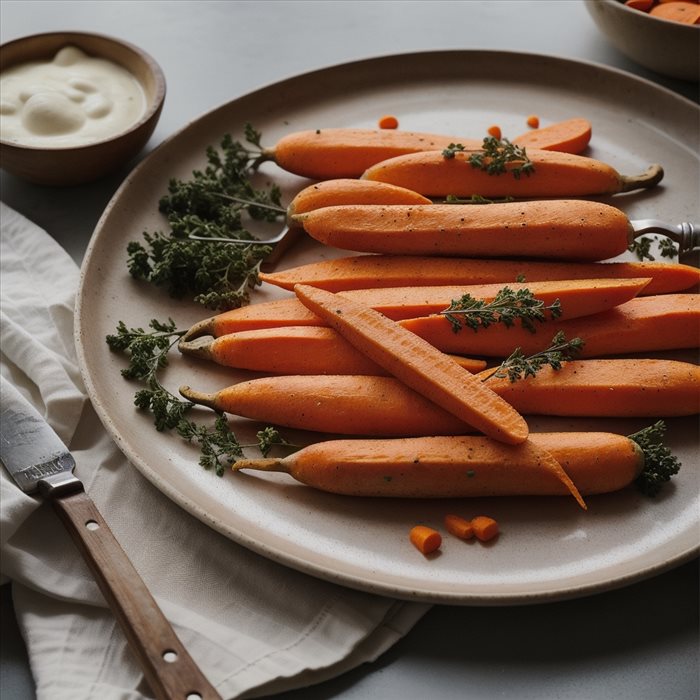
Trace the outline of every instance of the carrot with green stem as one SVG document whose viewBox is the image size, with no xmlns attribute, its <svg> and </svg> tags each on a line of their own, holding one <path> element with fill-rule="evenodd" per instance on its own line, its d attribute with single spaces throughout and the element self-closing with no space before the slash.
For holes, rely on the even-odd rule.
<svg viewBox="0 0 700 700">
<path fill-rule="evenodd" d="M 287 473 L 298 481 L 316 489 L 349 496 L 415 498 L 456 498 L 502 496 L 520 496 L 591 495 L 613 492 L 634 484 L 643 492 L 652 496 L 679 471 L 680 463 L 662 442 L 665 426 L 660 422 L 629 436 L 599 432 L 532 433 L 526 442 L 510 446 L 483 436 L 457 436 L 386 439 L 359 439 L 331 440 L 312 444 L 284 458 L 240 459 L 233 464 L 233 471 L 254 470 Z M 549 455 L 551 460 L 543 460 L 543 455 Z"/>
<path fill-rule="evenodd" d="M 295 288 L 295 294 L 309 309 L 322 318 L 354 347 L 407 385 L 475 428 L 498 440 L 513 444 L 525 441 L 529 432 L 526 422 L 515 410 L 466 370 L 457 366 L 453 361 L 429 344 L 376 311 L 341 296 L 311 287 L 299 285 Z"/>
</svg>

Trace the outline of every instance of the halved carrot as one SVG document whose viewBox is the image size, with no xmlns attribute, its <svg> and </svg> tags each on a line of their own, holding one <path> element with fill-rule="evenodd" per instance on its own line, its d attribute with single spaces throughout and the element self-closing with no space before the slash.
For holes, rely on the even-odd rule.
<svg viewBox="0 0 700 700">
<path fill-rule="evenodd" d="M 528 198 L 537 197 L 576 197 L 617 193 L 653 187 L 663 179 L 663 170 L 660 165 L 652 165 L 643 174 L 632 176 L 621 175 L 612 166 L 597 160 L 574 154 L 552 151 L 532 149 L 526 151 L 535 169 L 530 175 L 523 175 L 517 178 L 508 172 L 495 176 L 469 164 L 470 152 L 456 152 L 452 158 L 446 158 L 440 150 L 408 154 L 388 159 L 367 169 L 361 178 L 386 182 L 408 188 L 429 197 L 444 197 L 450 195 L 461 197 L 481 196 L 489 198 L 512 197 Z"/>
<path fill-rule="evenodd" d="M 392 129 L 325 128 L 294 132 L 282 137 L 273 148 L 267 149 L 262 153 L 286 171 L 305 177 L 321 180 L 359 177 L 370 166 L 388 158 L 403 154 L 433 149 L 442 149 L 457 141 L 479 148 L 480 141 L 462 139 L 450 136 Z"/>
<path fill-rule="evenodd" d="M 307 284 L 335 292 L 357 289 L 419 285 L 446 285 L 508 283 L 523 279 L 527 282 L 601 278 L 651 278 L 650 284 L 641 291 L 640 295 L 652 295 L 683 291 L 700 284 L 700 270 L 692 266 L 677 263 L 652 261 L 646 262 L 583 263 L 497 259 L 479 259 L 392 255 L 359 255 L 319 261 L 280 271 L 259 275 L 264 282 L 290 290 L 297 284 Z"/>
<path fill-rule="evenodd" d="M 347 298 L 309 286 L 297 285 L 294 293 L 308 308 L 321 317 L 362 353 L 412 388 L 462 420 L 495 439 L 511 444 L 526 441 L 529 430 L 526 422 L 515 410 L 466 370 L 458 366 L 434 347 L 379 313 Z"/>
<path fill-rule="evenodd" d="M 499 534 L 499 526 L 496 520 L 488 516 L 476 516 L 471 522 L 474 534 L 479 541 L 490 541 Z"/>
<path fill-rule="evenodd" d="M 215 339 L 200 338 L 190 341 L 182 340 L 178 345 L 179 351 L 186 355 L 212 361 L 221 365 L 238 369 L 277 374 L 340 374 L 387 375 L 386 371 L 355 348 L 331 328 L 314 326 L 290 326 L 275 328 L 265 328 L 224 335 Z M 447 356 L 451 360 L 471 372 L 482 371 L 486 365 L 484 360 Z"/>
<path fill-rule="evenodd" d="M 520 327 L 507 328 L 501 325 L 494 325 L 475 333 L 465 329 L 456 334 L 447 318 L 438 315 L 401 321 L 400 325 L 421 337 L 442 351 L 492 357 L 506 357 L 518 346 L 527 355 L 544 350 L 556 332 L 563 331 L 568 339 L 580 337 L 585 343 L 580 353 L 581 358 L 675 349 L 696 348 L 700 343 L 700 294 L 670 294 L 635 298 L 612 309 L 595 315 L 562 321 L 545 321 L 534 334 Z"/>
<path fill-rule="evenodd" d="M 583 118 L 574 118 L 544 127 L 534 129 L 524 133 L 513 139 L 513 143 L 526 148 L 528 152 L 532 149 L 539 149 L 579 154 L 583 152 L 589 144 L 592 133 L 592 127 L 589 121 Z"/>
<path fill-rule="evenodd" d="M 182 387 L 180 391 L 188 400 L 218 411 L 284 427 L 334 434 L 388 436 L 457 435 L 474 431 L 462 421 L 406 386 L 394 377 L 361 375 L 281 375 L 244 381 L 209 394 Z M 688 362 L 646 359 L 596 359 L 565 362 L 560 370 L 544 367 L 534 376 L 514 382 L 490 376 L 494 370 L 486 370 L 477 376 L 522 414 L 559 416 L 614 417 L 664 417 L 697 415 L 700 411 L 700 367 Z"/>
<path fill-rule="evenodd" d="M 490 258 L 507 257 L 535 257 L 561 260 L 596 261 L 610 258 L 627 251 L 633 232 L 627 216 L 617 208 L 606 204 L 584 200 L 536 200 L 525 202 L 512 202 L 484 205 L 353 205 L 322 208 L 296 217 L 308 234 L 323 244 L 339 248 L 365 252 L 416 255 L 469 256 Z"/>
<path fill-rule="evenodd" d="M 679 0 L 657 4 L 648 11 L 650 15 L 657 18 L 691 25 L 700 24 L 700 6 L 696 3 Z"/>
<path fill-rule="evenodd" d="M 426 555 L 432 553 L 441 547 L 442 541 L 442 537 L 438 531 L 429 527 L 421 525 L 417 525 L 410 530 L 409 537 L 412 544 L 422 553 Z"/>
<path fill-rule="evenodd" d="M 558 301 L 561 305 L 561 318 L 572 318 L 599 312 L 625 302 L 638 295 L 649 282 L 650 278 L 630 279 L 553 281 L 508 284 L 508 288 L 514 291 L 528 290 L 547 307 Z M 379 311 L 393 321 L 423 316 L 443 311 L 452 301 L 468 294 L 476 299 L 490 301 L 504 288 L 503 284 L 483 285 L 408 287 L 349 290 L 340 294 Z M 238 331 L 292 325 L 326 325 L 321 319 L 310 311 L 297 298 L 287 298 L 250 305 L 227 311 L 197 323 L 185 334 L 184 339 L 189 340 L 205 335 L 217 337 Z"/>
<path fill-rule="evenodd" d="M 454 514 L 447 514 L 444 518 L 444 523 L 445 527 L 449 533 L 461 539 L 466 540 L 473 538 L 474 534 L 474 530 L 471 521 Z"/>
</svg>

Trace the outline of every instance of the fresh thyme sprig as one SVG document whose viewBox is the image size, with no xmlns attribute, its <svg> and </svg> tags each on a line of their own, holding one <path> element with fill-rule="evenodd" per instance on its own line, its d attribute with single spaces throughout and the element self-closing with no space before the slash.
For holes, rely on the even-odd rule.
<svg viewBox="0 0 700 700">
<path fill-rule="evenodd" d="M 507 378 L 512 382 L 534 375 L 544 366 L 550 366 L 555 370 L 561 369 L 563 362 L 570 360 L 579 354 L 584 345 L 584 341 L 577 337 L 567 341 L 563 331 L 559 331 L 554 336 L 549 347 L 544 350 L 529 356 L 525 356 L 520 348 L 516 348 L 513 353 L 488 375 L 482 378 L 483 382 L 493 377 Z"/>
<path fill-rule="evenodd" d="M 150 331 L 142 328 L 129 328 L 122 320 L 118 323 L 116 333 L 105 337 L 110 350 L 126 354 L 129 359 L 128 366 L 120 371 L 124 378 L 142 382 L 146 386 L 137 391 L 133 401 L 137 408 L 152 413 L 156 430 L 161 431 L 174 429 L 181 438 L 199 445 L 201 451 L 199 464 L 206 469 L 214 469 L 219 477 L 238 458 L 243 456 L 243 449 L 254 445 L 241 445 L 229 427 L 224 415 L 219 414 L 213 426 L 204 426 L 188 419 L 185 415 L 196 405 L 189 401 L 183 401 L 167 389 L 160 381 L 158 373 L 168 365 L 168 353 L 186 331 L 177 330 L 175 322 L 170 317 L 166 323 L 151 319 L 149 325 Z M 275 445 L 288 445 L 276 429 L 269 427 L 257 433 L 257 446 L 265 457 Z"/>
<path fill-rule="evenodd" d="M 281 191 L 275 184 L 262 189 L 253 186 L 256 165 L 267 158 L 260 144 L 261 136 L 250 124 L 245 124 L 245 140 L 254 150 L 227 134 L 221 141 L 220 150 L 210 147 L 206 149 L 207 166 L 202 170 L 195 170 L 189 180 L 170 179 L 167 194 L 159 200 L 159 209 L 167 218 L 169 231 L 144 232 L 142 241 L 131 241 L 127 247 L 128 258 L 127 266 L 133 276 L 167 289 L 170 295 L 177 298 L 190 297 L 208 308 L 219 310 L 236 308 L 249 301 L 249 291 L 259 283 L 260 263 L 272 251 L 268 246 L 189 239 L 191 235 L 215 238 L 255 240 L 255 236 L 245 228 L 242 217 L 245 212 L 254 220 L 275 221 L 285 215 L 280 203 Z"/>
<path fill-rule="evenodd" d="M 527 154 L 525 148 L 517 145 L 504 138 L 500 139 L 489 136 L 483 139 L 482 149 L 475 151 L 468 150 L 462 144 L 456 143 L 449 144 L 442 152 L 443 157 L 447 159 L 453 159 L 457 152 L 469 152 L 468 163 L 473 167 L 484 171 L 491 175 L 500 175 L 507 172 L 511 173 L 515 179 L 520 179 L 521 175 L 530 176 L 535 170 L 534 165 Z"/>
<path fill-rule="evenodd" d="M 444 203 L 449 204 L 473 204 L 477 205 L 482 204 L 506 203 L 515 201 L 514 197 L 510 196 L 496 199 L 487 198 L 477 194 L 474 194 L 469 197 L 464 198 L 453 195 L 449 195 L 445 198 Z"/>
<path fill-rule="evenodd" d="M 635 485 L 643 493 L 649 496 L 655 496 L 666 482 L 679 472 L 681 463 L 662 442 L 667 427 L 663 421 L 659 421 L 654 424 L 627 437 L 639 446 L 644 454 L 644 466 L 640 474 L 635 481 Z"/>
<path fill-rule="evenodd" d="M 440 312 L 450 321 L 454 332 L 459 332 L 464 326 L 477 331 L 482 328 L 486 328 L 496 323 L 501 323 L 509 328 L 519 321 L 523 327 L 532 332 L 536 332 L 536 322 L 544 322 L 547 318 L 547 311 L 552 319 L 558 318 L 562 312 L 560 303 L 558 299 L 548 306 L 541 299 L 537 299 L 529 289 L 521 289 L 514 291 L 508 287 L 503 287 L 495 296 L 492 301 L 479 300 L 467 293 L 457 300 L 453 300 L 448 308 Z"/>
<path fill-rule="evenodd" d="M 655 258 L 651 253 L 651 247 L 654 242 L 658 243 L 660 257 L 673 258 L 678 254 L 678 248 L 671 239 L 664 236 L 658 236 L 654 237 L 648 236 L 641 236 L 632 241 L 628 248 L 629 251 L 635 253 L 639 260 L 655 260 Z"/>
</svg>

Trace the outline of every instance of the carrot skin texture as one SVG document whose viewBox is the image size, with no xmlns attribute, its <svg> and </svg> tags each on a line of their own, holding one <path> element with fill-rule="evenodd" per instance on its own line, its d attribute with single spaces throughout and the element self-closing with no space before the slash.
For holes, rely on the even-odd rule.
<svg viewBox="0 0 700 700">
<path fill-rule="evenodd" d="M 522 257 L 593 262 L 614 257 L 626 251 L 632 239 L 632 227 L 624 213 L 610 205 L 584 200 L 535 201 L 498 203 L 485 206 L 465 205 L 355 205 L 322 208 L 297 217 L 309 235 L 325 245 L 359 252 L 412 255 L 433 255 L 453 257 Z"/>
<path fill-rule="evenodd" d="M 329 128 L 294 132 L 282 137 L 268 154 L 280 167 L 287 171 L 301 176 L 319 180 L 338 178 L 358 178 L 366 169 L 379 162 L 398 155 L 433 149 L 442 149 L 457 141 L 476 148 L 481 147 L 481 142 L 443 135 L 397 130 L 375 129 Z"/>
<path fill-rule="evenodd" d="M 518 346 L 527 355 L 544 350 L 557 331 L 563 331 L 568 339 L 580 336 L 585 343 L 578 357 L 591 358 L 617 354 L 695 348 L 699 346 L 700 294 L 671 294 L 636 298 L 607 311 L 589 316 L 562 321 L 545 321 L 534 335 L 519 326 L 508 328 L 501 325 L 494 325 L 475 333 L 466 328 L 455 334 L 448 320 L 437 315 L 400 321 L 400 325 L 423 338 L 444 352 L 492 357 L 507 357 Z"/>
<path fill-rule="evenodd" d="M 323 318 L 347 340 L 374 361 L 406 384 L 470 425 L 498 440 L 510 443 L 518 443 L 527 440 L 528 427 L 523 418 L 509 405 L 467 371 L 456 366 L 454 362 L 430 345 L 372 309 L 337 295 L 311 287 L 298 285 L 295 289 L 296 296 L 315 313 Z"/>
<path fill-rule="evenodd" d="M 581 118 L 574 118 L 547 126 L 528 131 L 513 139 L 514 144 L 530 149 L 552 150 L 576 154 L 582 153 L 589 144 L 592 133 L 592 127 L 588 120 Z"/>
<path fill-rule="evenodd" d="M 262 281 L 291 291 L 295 284 L 307 284 L 335 292 L 358 289 L 420 285 L 459 285 L 511 283 L 521 277 L 529 282 L 594 278 L 651 278 L 650 284 L 641 291 L 640 295 L 654 295 L 684 291 L 700 284 L 700 270 L 689 265 L 660 262 L 632 262 L 586 263 L 497 259 L 480 259 L 393 255 L 358 255 L 306 264 L 282 271 L 261 274 Z"/>
<path fill-rule="evenodd" d="M 562 310 L 562 318 L 570 318 L 599 312 L 623 303 L 640 294 L 649 282 L 650 278 L 615 280 L 585 280 L 482 285 L 381 288 L 362 290 L 349 290 L 340 294 L 379 311 L 392 320 L 400 320 L 438 313 L 448 307 L 453 300 L 467 294 L 477 299 L 492 300 L 505 285 L 513 291 L 528 289 L 548 306 L 559 299 Z M 295 297 L 249 305 L 228 311 L 195 324 L 185 337 L 189 339 L 207 334 L 216 337 L 245 330 L 285 326 L 326 325 L 321 319 L 310 311 Z"/>
<path fill-rule="evenodd" d="M 429 197 L 445 197 L 449 195 L 468 197 L 475 195 L 491 198 L 512 196 L 524 198 L 541 197 L 580 197 L 593 195 L 614 194 L 629 189 L 628 180 L 635 180 L 635 186 L 652 187 L 664 176 L 660 166 L 654 166 L 647 174 L 634 178 L 626 178 L 606 163 L 579 155 L 553 151 L 530 149 L 527 153 L 534 166 L 534 173 L 516 178 L 507 173 L 494 176 L 469 164 L 470 153 L 457 151 L 452 158 L 445 158 L 440 150 L 408 154 L 388 159 L 367 169 L 361 178 L 386 182 L 408 188 Z"/>
<path fill-rule="evenodd" d="M 417 525 L 410 530 L 409 537 L 411 542 L 422 554 L 426 555 L 434 552 L 439 549 L 442 543 L 442 537 L 438 531 L 427 526 Z"/>
<path fill-rule="evenodd" d="M 245 469 L 286 472 L 299 482 L 323 491 L 352 496 L 404 498 L 456 498 L 502 496 L 559 496 L 571 493 L 557 471 L 541 461 L 543 453 L 551 455 L 571 478 L 582 495 L 590 495 L 615 491 L 627 487 L 643 469 L 643 454 L 636 444 L 624 436 L 608 433 L 573 432 L 569 433 L 532 433 L 526 442 L 511 446 L 482 436 L 458 436 L 379 439 L 331 440 L 312 444 L 282 459 L 240 460 L 233 464 L 234 471 Z"/>
</svg>

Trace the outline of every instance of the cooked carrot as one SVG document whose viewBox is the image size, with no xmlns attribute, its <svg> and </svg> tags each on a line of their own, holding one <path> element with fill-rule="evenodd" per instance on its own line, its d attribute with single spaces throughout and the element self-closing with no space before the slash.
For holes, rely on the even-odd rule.
<svg viewBox="0 0 700 700">
<path fill-rule="evenodd" d="M 655 0 L 625 0 L 625 5 L 633 9 L 639 10 L 644 12 L 648 12 L 652 7 L 655 3 Z"/>
<path fill-rule="evenodd" d="M 561 306 L 561 318 L 572 318 L 599 312 L 621 304 L 638 295 L 649 282 L 649 278 L 631 279 L 611 279 L 514 283 L 506 286 L 513 291 L 528 290 L 548 307 L 558 301 Z M 364 289 L 341 292 L 342 295 L 375 309 L 393 320 L 424 316 L 444 310 L 454 300 L 468 294 L 475 299 L 490 301 L 504 288 L 503 284 L 483 285 L 410 287 Z M 185 342 L 204 335 L 216 337 L 244 330 L 284 326 L 327 325 L 321 319 L 310 311 L 297 298 L 286 298 L 246 306 L 224 312 L 193 325 L 183 337 Z"/>
<path fill-rule="evenodd" d="M 337 207 L 325 207 L 296 217 L 309 235 L 325 245 L 363 252 L 423 255 L 494 257 L 528 257 L 553 258 L 558 260 L 597 261 L 613 257 L 626 251 L 632 239 L 632 227 L 626 215 L 614 206 L 586 200 L 536 200 L 525 202 L 509 202 L 479 206 L 469 205 L 352 205 Z"/>
<path fill-rule="evenodd" d="M 273 148 L 264 151 L 264 156 L 274 161 L 286 171 L 309 178 L 321 180 L 336 178 L 357 178 L 373 164 L 398 155 L 432 149 L 442 149 L 457 141 L 479 148 L 480 141 L 462 139 L 452 136 L 388 129 L 328 128 L 295 132 L 282 137 Z"/>
<path fill-rule="evenodd" d="M 546 321 L 534 334 L 519 326 L 510 328 L 500 325 L 494 325 L 475 333 L 466 328 L 456 334 L 449 321 L 438 315 L 401 321 L 400 325 L 421 337 L 442 351 L 480 356 L 506 357 L 518 346 L 527 355 L 544 350 L 556 332 L 563 331 L 568 338 L 580 337 L 585 343 L 579 357 L 596 357 L 641 352 L 693 348 L 700 345 L 700 294 L 671 294 L 635 298 L 610 310 L 595 315 L 562 321 Z"/>
<path fill-rule="evenodd" d="M 490 541 L 499 534 L 499 526 L 496 520 L 487 516 L 476 516 L 471 522 L 474 534 L 479 541 Z"/>
<path fill-rule="evenodd" d="M 489 135 L 495 138 L 500 140 L 502 138 L 502 134 L 501 129 L 498 125 L 493 125 L 489 127 L 488 126 L 487 132 Z"/>
<path fill-rule="evenodd" d="M 700 285 L 700 270 L 689 265 L 660 262 L 571 263 L 549 261 L 530 261 L 452 258 L 393 255 L 359 255 L 315 262 L 285 270 L 261 275 L 263 281 L 291 291 L 295 284 L 307 284 L 336 292 L 347 290 L 415 285 L 440 285 L 510 283 L 522 278 L 527 282 L 591 278 L 651 278 L 651 282 L 639 294 L 652 295 L 682 291 Z"/>
<path fill-rule="evenodd" d="M 444 518 L 444 523 L 445 527 L 449 533 L 461 539 L 466 540 L 473 538 L 474 534 L 474 530 L 471 521 L 454 514 L 447 514 Z"/>
<path fill-rule="evenodd" d="M 658 165 L 652 165 L 645 173 L 634 176 L 621 175 L 612 166 L 597 160 L 574 154 L 546 150 L 530 149 L 527 154 L 534 167 L 533 173 L 516 178 L 508 172 L 495 176 L 470 165 L 470 152 L 456 152 L 453 157 L 447 159 L 440 150 L 408 154 L 388 159 L 367 169 L 361 178 L 386 182 L 405 187 L 430 197 L 444 197 L 450 195 L 465 197 L 476 195 L 491 198 L 512 196 L 524 198 L 541 197 L 576 197 L 619 193 L 656 186 L 663 176 L 663 169 Z M 520 164 L 511 163 L 506 166 L 508 170 Z"/>
<path fill-rule="evenodd" d="M 444 355 L 434 347 L 376 311 L 347 298 L 309 286 L 297 285 L 294 293 L 307 307 L 322 318 L 356 348 L 391 374 L 427 398 L 483 433 L 506 443 L 517 444 L 527 439 L 528 426 L 522 417 L 506 402 L 489 389 L 472 374 Z"/>
<path fill-rule="evenodd" d="M 468 425 L 392 377 L 343 375 L 281 375 L 244 381 L 210 394 L 184 387 L 179 391 L 190 401 L 223 412 L 283 427 L 344 435 L 405 436 L 454 435 L 474 432 Z M 601 417 L 664 417 L 696 415 L 700 413 L 700 367 L 687 361 L 644 359 L 602 359 L 567 361 L 558 371 L 544 366 L 533 376 L 515 382 L 490 376 L 494 369 L 484 371 L 477 376 L 521 413 L 532 415 Z"/>
<path fill-rule="evenodd" d="M 308 486 L 334 493 L 356 496 L 420 498 L 448 498 L 538 495 L 565 495 L 571 493 L 569 476 L 576 486 L 576 494 L 590 495 L 611 492 L 624 488 L 640 477 L 645 467 L 645 453 L 634 441 L 622 435 L 596 432 L 559 432 L 555 433 L 532 433 L 527 441 L 516 445 L 507 445 L 483 436 L 439 436 L 387 439 L 352 439 L 330 440 L 312 444 L 283 458 L 241 459 L 232 464 L 234 471 L 246 469 L 284 472 Z M 550 455 L 554 461 L 547 460 L 545 455 Z"/>
<path fill-rule="evenodd" d="M 657 18 L 691 25 L 700 24 L 700 6 L 696 3 L 677 0 L 679 1 L 666 2 L 658 4 L 653 7 L 648 11 L 650 15 Z"/>
<path fill-rule="evenodd" d="M 379 129 L 397 129 L 399 125 L 398 119 L 393 115 L 384 115 L 379 119 L 378 123 Z"/>
<path fill-rule="evenodd" d="M 386 371 L 353 347 L 331 328 L 312 326 L 291 326 L 275 328 L 264 328 L 225 335 L 215 339 L 198 338 L 191 341 L 182 340 L 177 347 L 183 354 L 215 362 L 222 365 L 239 369 L 276 374 L 340 374 L 387 375 Z M 447 356 L 469 372 L 479 372 L 487 366 L 484 360 Z"/>
<path fill-rule="evenodd" d="M 439 549 L 442 543 L 442 537 L 438 531 L 427 526 L 417 525 L 410 530 L 409 537 L 412 544 L 424 555 L 430 554 Z"/>
<path fill-rule="evenodd" d="M 537 129 L 540 125 L 540 121 L 538 116 L 533 114 L 534 115 L 529 115 L 526 120 L 527 125 L 533 129 Z"/>
<path fill-rule="evenodd" d="M 513 143 L 528 149 L 543 149 L 578 154 L 582 153 L 589 144 L 592 133 L 592 126 L 588 120 L 581 118 L 574 118 L 547 126 L 529 131 L 513 139 Z"/>
</svg>

